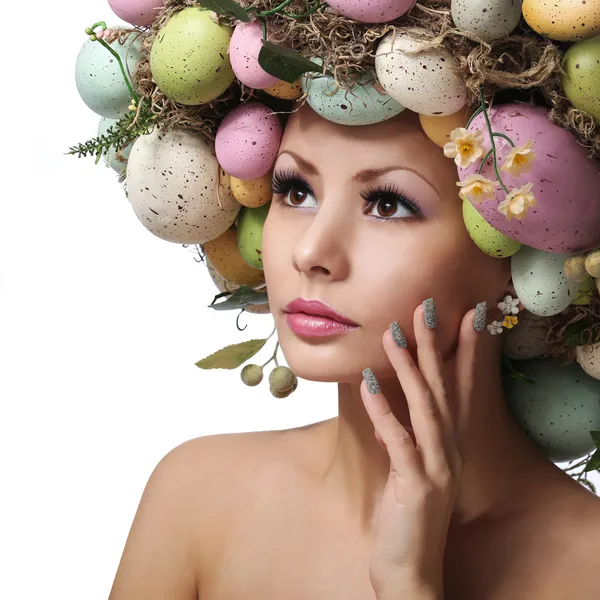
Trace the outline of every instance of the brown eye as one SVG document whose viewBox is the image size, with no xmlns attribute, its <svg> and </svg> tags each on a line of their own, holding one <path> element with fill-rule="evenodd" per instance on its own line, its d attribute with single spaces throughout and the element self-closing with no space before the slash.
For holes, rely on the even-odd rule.
<svg viewBox="0 0 600 600">
<path fill-rule="evenodd" d="M 389 217 L 393 215 L 396 211 L 398 207 L 398 202 L 393 196 L 387 195 L 379 195 L 372 200 L 377 207 L 377 212 L 379 216 L 384 217 Z"/>
<path fill-rule="evenodd" d="M 308 195 L 306 190 L 297 188 L 296 187 L 292 187 L 289 192 L 289 199 L 292 204 L 301 204 L 305 199 Z"/>
</svg>

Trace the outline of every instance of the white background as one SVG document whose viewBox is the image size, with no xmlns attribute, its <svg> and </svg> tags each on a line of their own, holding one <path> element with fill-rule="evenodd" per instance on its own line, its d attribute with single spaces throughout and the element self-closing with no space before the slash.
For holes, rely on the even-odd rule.
<svg viewBox="0 0 600 600">
<path fill-rule="evenodd" d="M 86 38 L 83 28 L 103 19 L 110 26 L 119 23 L 105 0 L 68 1 L 57 4 L 39 1 L 5 5 L 0 41 L 2 53 L 2 177 L 0 227 L 0 597 L 4 599 L 106 600 L 141 493 L 154 466 L 170 449 L 191 438 L 217 433 L 290 428 L 336 416 L 336 385 L 301 381 L 296 393 L 283 401 L 270 397 L 268 384 L 249 389 L 239 381 L 239 371 L 201 370 L 193 363 L 226 345 L 269 335 L 273 326 L 271 315 L 241 315 L 242 333 L 235 328 L 236 311 L 217 312 L 207 308 L 217 291 L 203 264 L 194 262 L 194 251 L 153 237 L 139 222 L 129 204 L 115 172 L 87 158 L 62 155 L 69 147 L 95 137 L 100 117 L 89 110 L 78 95 L 74 81 L 75 59 Z M 275 335 L 253 361 L 263 363 L 271 356 L 275 343 Z"/>
</svg>

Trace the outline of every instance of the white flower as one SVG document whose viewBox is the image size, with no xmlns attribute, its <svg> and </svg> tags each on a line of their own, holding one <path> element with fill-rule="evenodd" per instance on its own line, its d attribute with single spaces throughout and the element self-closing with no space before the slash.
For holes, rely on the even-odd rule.
<svg viewBox="0 0 600 600">
<path fill-rule="evenodd" d="M 492 335 L 496 335 L 502 333 L 503 329 L 502 323 L 500 321 L 494 320 L 489 324 L 487 325 L 487 329 Z"/>
<path fill-rule="evenodd" d="M 513 298 L 509 295 L 504 297 L 504 300 L 498 303 L 497 306 L 502 312 L 505 315 L 514 315 L 518 314 L 520 310 L 519 305 L 520 301 L 519 298 Z"/>
</svg>

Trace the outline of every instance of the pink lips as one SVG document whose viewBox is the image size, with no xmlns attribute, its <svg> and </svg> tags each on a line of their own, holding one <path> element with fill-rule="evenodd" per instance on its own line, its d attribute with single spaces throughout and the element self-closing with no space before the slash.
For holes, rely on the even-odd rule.
<svg viewBox="0 0 600 600">
<path fill-rule="evenodd" d="M 295 333 L 306 336 L 317 337 L 346 333 L 357 328 L 358 324 L 342 315 L 333 309 L 319 301 L 313 300 L 306 300 L 302 298 L 298 298 L 288 304 L 285 309 L 287 322 Z"/>
</svg>

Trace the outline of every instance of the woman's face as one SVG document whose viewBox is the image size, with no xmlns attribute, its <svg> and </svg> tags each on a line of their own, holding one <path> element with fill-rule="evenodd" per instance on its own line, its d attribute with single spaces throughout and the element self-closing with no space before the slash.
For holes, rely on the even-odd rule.
<svg viewBox="0 0 600 600">
<path fill-rule="evenodd" d="M 382 345 L 382 335 L 392 321 L 397 321 L 405 334 L 410 348 L 414 346 L 413 312 L 425 298 L 434 297 L 438 319 L 437 331 L 442 353 L 450 357 L 464 313 L 484 299 L 493 307 L 505 290 L 510 278 L 509 261 L 487 256 L 474 245 L 464 226 L 456 166 L 423 132 L 417 114 L 407 111 L 386 122 L 360 127 L 341 126 L 325 120 L 305 105 L 289 119 L 274 168 L 274 197 L 263 231 L 263 262 L 271 309 L 285 359 L 299 377 L 316 381 L 358 382 L 365 367 L 372 367 L 380 378 L 394 375 Z M 289 327 L 284 310 L 288 302 L 298 297 L 321 300 L 360 326 L 345 334 L 320 337 L 299 336 Z"/>
</svg>

